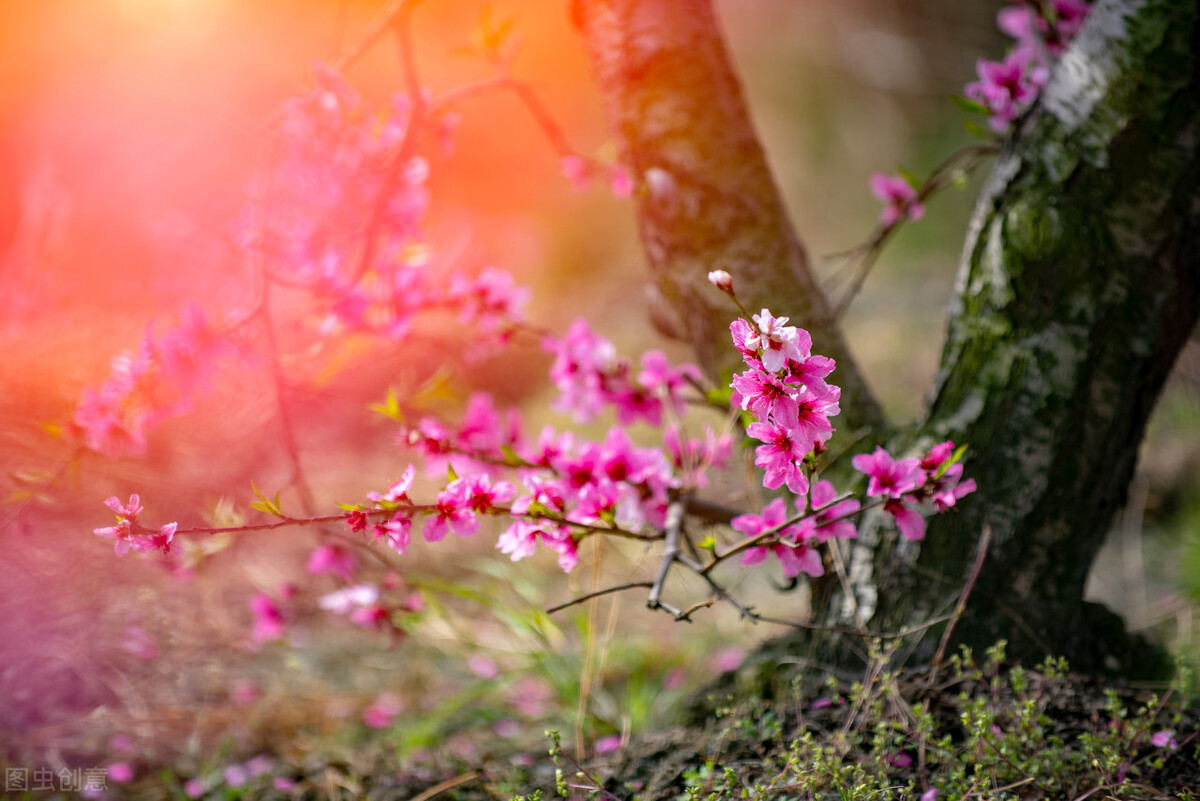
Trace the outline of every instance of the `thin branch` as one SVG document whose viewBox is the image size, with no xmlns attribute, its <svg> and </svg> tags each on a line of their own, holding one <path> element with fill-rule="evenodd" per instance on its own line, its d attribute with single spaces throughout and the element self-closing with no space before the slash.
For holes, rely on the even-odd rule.
<svg viewBox="0 0 1200 801">
<path fill-rule="evenodd" d="M 992 534 L 990 526 L 985 524 L 982 530 L 975 561 L 968 579 L 961 592 L 950 622 L 943 635 L 932 661 L 932 668 L 929 682 L 930 686 L 935 683 L 940 665 L 954 629 L 965 610 L 968 599 L 981 573 L 982 567 L 986 557 Z"/>
<path fill-rule="evenodd" d="M 647 605 L 650 609 L 658 609 L 661 605 L 661 597 L 664 584 L 672 564 L 679 557 L 679 547 L 680 531 L 684 518 L 685 502 L 677 498 L 669 502 L 664 529 L 665 533 L 665 542 L 664 549 L 657 573 L 649 594 Z"/>
<path fill-rule="evenodd" d="M 859 259 L 858 268 L 850 287 L 834 311 L 834 320 L 840 320 L 860 291 L 885 244 L 906 221 L 903 216 L 892 223 L 878 226 L 866 243 L 842 255 L 849 259 Z M 958 172 L 970 173 L 975 170 L 983 160 L 999 151 L 999 145 L 985 144 L 966 148 L 951 155 L 935 168 L 917 193 L 917 202 L 924 202 L 951 183 Z"/>
<path fill-rule="evenodd" d="M 437 784 L 425 791 L 414 797 L 411 801 L 427 801 L 444 792 L 481 777 L 481 772 L 477 770 L 443 781 Z"/>
<path fill-rule="evenodd" d="M 349 66 L 386 34 L 391 25 L 408 4 L 409 0 L 389 0 L 376 14 L 359 38 L 347 47 L 336 57 L 327 63 L 331 69 L 341 72 Z"/>
<path fill-rule="evenodd" d="M 653 587 L 653 583 L 648 581 L 635 582 L 604 588 L 572 599 L 561 604 L 546 609 L 546 614 L 552 614 L 582 603 L 597 597 L 636 588 L 649 588 Z"/>
</svg>

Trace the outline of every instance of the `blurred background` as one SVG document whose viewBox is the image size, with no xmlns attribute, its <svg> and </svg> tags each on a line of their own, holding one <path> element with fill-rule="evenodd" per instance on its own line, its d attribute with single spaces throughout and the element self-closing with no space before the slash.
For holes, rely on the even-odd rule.
<svg viewBox="0 0 1200 801">
<path fill-rule="evenodd" d="M 281 101 L 309 85 L 314 59 L 331 59 L 358 39 L 382 3 L 353 0 L 50 0 L 0 4 L 0 500 L 0 758 L 7 765 L 133 765 L 136 782 L 154 783 L 159 765 L 215 789 L 255 754 L 317 770 L 351 783 L 375 753 L 398 754 L 432 776 L 458 759 L 543 753 L 542 730 L 553 725 L 584 748 L 605 748 L 669 719 L 671 706 L 773 631 L 739 623 L 733 610 L 713 608 L 687 627 L 645 610 L 641 596 L 607 599 L 548 617 L 542 610 L 618 575 L 651 574 L 654 556 L 633 548 L 584 549 L 583 562 L 568 579 L 545 553 L 515 565 L 496 552 L 486 532 L 465 543 L 416 544 L 391 579 L 417 596 L 402 637 L 332 623 L 310 603 L 295 607 L 285 643 L 253 643 L 247 597 L 294 580 L 333 581 L 303 572 L 316 538 L 300 529 L 193 545 L 194 576 L 180 582 L 147 560 L 117 556 L 91 529 L 113 523 L 101 499 L 141 492 L 148 520 L 196 525 L 253 519 L 251 483 L 294 504 L 273 391 L 258 369 L 228 365 L 192 411 L 151 431 L 145 456 L 112 459 L 77 451 L 62 431 L 84 389 L 106 379 L 113 355 L 135 347 L 149 324 L 168 325 L 188 299 L 214 314 L 247 301 L 245 267 L 230 253 L 234 225 Z M 971 139 L 948 97 L 974 78 L 976 58 L 1000 58 L 1007 44 L 993 23 L 1001 3 L 942 0 L 726 0 L 716 3 L 759 130 L 800 233 L 831 291 L 843 286 L 848 265 L 836 256 L 867 239 L 880 213 L 867 176 L 903 167 L 921 177 Z M 680 361 L 688 354 L 653 334 L 643 302 L 644 273 L 630 206 L 599 185 L 579 190 L 562 177 L 559 157 L 516 97 L 497 92 L 464 103 L 452 150 L 431 156 L 429 242 L 472 265 L 496 265 L 532 288 L 531 319 L 559 332 L 581 315 L 628 354 L 658 346 Z M 366 409 L 388 392 L 425 387 L 441 365 L 452 369 L 427 402 L 451 418 L 475 389 L 562 427 L 569 421 L 548 411 L 547 358 L 532 342 L 463 366 L 464 343 L 443 327 L 435 344 L 354 344 L 332 353 L 298 348 L 283 355 L 301 460 L 320 507 L 356 502 L 396 480 L 409 458 L 393 445 L 393 424 Z M 1131 500 L 1093 579 L 1093 593 L 1141 627 L 1188 649 L 1193 632 L 1188 580 L 1200 575 L 1196 473 L 1200 355 L 1189 350 L 1156 415 Z M 848 316 L 845 330 L 875 390 L 896 420 L 916 419 L 934 371 L 963 233 L 980 176 L 932 200 L 925 220 L 895 237 Z M 494 73 L 471 44 L 481 20 L 510 20 L 521 47 L 513 72 L 530 83 L 578 153 L 609 161 L 614 154 L 565 1 L 457 0 L 421 5 L 412 16 L 413 41 L 422 84 L 437 94 Z M 397 46 L 386 37 L 353 62 L 345 77 L 372 104 L 384 108 L 404 83 Z M 730 581 L 764 610 L 801 617 L 804 594 L 775 592 L 775 573 L 766 565 Z M 703 597 L 703 588 L 680 582 L 678 592 Z"/>
</svg>

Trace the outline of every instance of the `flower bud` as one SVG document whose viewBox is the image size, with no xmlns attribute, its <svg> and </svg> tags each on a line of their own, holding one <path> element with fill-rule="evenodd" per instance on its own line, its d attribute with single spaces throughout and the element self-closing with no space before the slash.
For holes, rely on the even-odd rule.
<svg viewBox="0 0 1200 801">
<path fill-rule="evenodd" d="M 734 295 L 733 284 L 731 275 L 726 270 L 715 270 L 709 272 L 707 276 L 710 283 L 720 290 L 730 295 Z"/>
</svg>

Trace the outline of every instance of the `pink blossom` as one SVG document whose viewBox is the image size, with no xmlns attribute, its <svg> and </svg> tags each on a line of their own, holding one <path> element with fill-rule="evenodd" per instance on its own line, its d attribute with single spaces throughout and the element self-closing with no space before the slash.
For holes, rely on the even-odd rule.
<svg viewBox="0 0 1200 801">
<path fill-rule="evenodd" d="M 159 653 L 155 647 L 154 640 L 141 625 L 131 625 L 124 630 L 125 639 L 122 645 L 122 649 L 144 660 L 156 659 Z"/>
<path fill-rule="evenodd" d="M 811 339 L 807 331 L 786 325 L 789 317 L 775 317 L 765 307 L 760 313 L 752 317 L 760 332 L 763 351 L 761 358 L 764 368 L 769 372 L 778 372 L 786 366 L 788 360 L 802 361 L 810 355 Z"/>
<path fill-rule="evenodd" d="M 764 486 L 770 489 L 776 489 L 785 483 L 789 490 L 798 495 L 806 494 L 808 490 L 808 480 L 800 464 L 808 452 L 796 439 L 792 431 L 770 423 L 756 422 L 747 427 L 747 434 L 765 443 L 757 447 L 755 464 L 764 469 Z M 806 444 L 811 448 L 811 442 Z"/>
<path fill-rule="evenodd" d="M 546 712 L 553 697 L 553 691 L 544 679 L 533 677 L 527 677 L 517 681 L 508 688 L 508 701 L 519 714 L 529 717 L 538 717 Z"/>
<path fill-rule="evenodd" d="M 129 762 L 121 761 L 110 764 L 107 769 L 107 777 L 118 783 L 127 783 L 133 780 L 135 773 L 132 765 Z"/>
<path fill-rule="evenodd" d="M 614 197 L 621 199 L 629 198 L 632 194 L 634 189 L 634 182 L 630 173 L 623 168 L 615 165 L 611 170 L 610 175 L 610 185 L 611 191 Z"/>
<path fill-rule="evenodd" d="M 805 455 L 818 443 L 823 443 L 829 440 L 834 430 L 828 418 L 840 414 L 840 388 L 835 386 L 827 386 L 825 392 L 819 394 L 816 390 L 806 387 L 797 397 L 797 421 L 793 430 L 793 436 Z"/>
<path fill-rule="evenodd" d="M 380 595 L 379 587 L 371 584 L 358 584 L 341 589 L 323 596 L 319 599 L 318 604 L 321 609 L 332 613 L 349 615 L 357 609 L 377 606 Z"/>
<path fill-rule="evenodd" d="M 498 481 L 493 484 L 489 476 L 485 474 L 476 474 L 461 480 L 464 482 L 462 492 L 466 494 L 468 508 L 480 513 L 488 513 L 496 511 L 499 505 L 507 503 L 516 496 L 516 488 L 511 482 L 503 480 Z"/>
<path fill-rule="evenodd" d="M 387 492 L 381 495 L 373 491 L 367 493 L 368 499 L 376 503 L 391 503 L 408 502 L 407 492 L 412 486 L 415 476 L 415 467 L 410 464 L 403 473 L 400 479 L 389 488 Z"/>
<path fill-rule="evenodd" d="M 924 538 L 926 527 L 924 518 L 917 512 L 910 507 L 902 500 L 890 498 L 885 501 L 884 511 L 893 517 L 902 535 L 908 540 L 919 540 Z"/>
<path fill-rule="evenodd" d="M 98 528 L 94 528 L 94 535 L 114 540 L 114 550 L 116 554 L 121 555 L 128 553 L 133 537 L 131 525 L 128 520 L 122 520 L 115 526 Z"/>
<path fill-rule="evenodd" d="M 478 530 L 479 524 L 477 517 L 470 507 L 471 499 L 467 494 L 467 485 L 463 479 L 456 479 L 437 496 L 434 512 L 427 520 L 423 533 L 426 540 L 432 542 L 442 540 L 448 531 L 452 531 L 459 536 L 470 536 Z"/>
<path fill-rule="evenodd" d="M 712 656 L 712 665 L 715 670 L 719 672 L 727 672 L 735 670 L 739 668 L 745 660 L 746 654 L 745 649 L 734 647 L 720 649 Z"/>
<path fill-rule="evenodd" d="M 718 435 L 710 426 L 706 426 L 705 439 L 681 441 L 679 427 L 669 426 L 664 430 L 663 439 L 666 451 L 677 474 L 684 486 L 705 487 L 709 482 L 707 471 L 709 467 L 722 467 L 732 454 L 733 440 L 730 435 Z"/>
<path fill-rule="evenodd" d="M 563 175 L 574 189 L 579 190 L 585 188 L 591 179 L 591 171 L 587 162 L 584 158 L 576 155 L 568 155 L 562 157 L 560 161 L 560 167 Z"/>
<path fill-rule="evenodd" d="M 775 374 L 751 368 L 743 373 L 733 375 L 732 386 L 741 398 L 740 404 L 742 409 L 750 411 L 761 421 L 766 421 L 771 416 L 777 424 L 789 429 L 797 427 L 799 420 L 799 414 L 797 398 L 800 388 Z"/>
<path fill-rule="evenodd" d="M 823 575 L 823 566 L 818 555 L 804 543 L 787 542 L 799 533 L 797 526 L 787 526 L 776 532 L 779 541 L 769 542 L 747 549 L 743 557 L 742 565 L 752 565 L 763 561 L 769 552 L 774 554 L 781 562 L 785 576 L 794 577 L 802 571 L 813 576 Z M 750 537 L 756 537 L 782 526 L 787 518 L 784 500 L 777 497 L 765 507 L 761 515 L 744 515 L 733 518 L 732 527 Z"/>
<path fill-rule="evenodd" d="M 696 366 L 688 363 L 672 366 L 664 353 L 657 350 L 645 352 L 641 359 L 642 368 L 637 380 L 644 387 L 677 411 L 682 408 L 681 392 L 690 383 L 700 381 L 700 371 Z"/>
<path fill-rule="evenodd" d="M 500 672 L 495 662 L 491 659 L 481 654 L 474 654 L 467 659 L 467 666 L 474 675 L 481 679 L 487 680 L 496 678 Z"/>
<path fill-rule="evenodd" d="M 1170 750 L 1176 750 L 1178 746 L 1173 730 L 1160 730 L 1152 735 L 1151 740 L 1152 745 L 1158 748 L 1166 748 Z"/>
<path fill-rule="evenodd" d="M 120 517 L 132 521 L 143 511 L 139 495 L 135 493 L 130 496 L 128 503 L 122 505 L 118 498 L 114 496 L 108 498 L 103 502 Z"/>
<path fill-rule="evenodd" d="M 896 461 L 883 447 L 877 447 L 872 455 L 859 454 L 852 459 L 852 467 L 870 477 L 867 492 L 868 498 L 883 495 L 889 498 L 900 498 L 903 494 L 912 490 L 924 481 L 924 475 L 919 466 L 919 460 L 912 458 Z"/>
<path fill-rule="evenodd" d="M 411 515 L 403 511 L 397 511 L 388 521 L 375 527 L 373 531 L 376 537 L 385 541 L 393 550 L 402 555 L 406 553 L 411 538 L 412 520 Z"/>
<path fill-rule="evenodd" d="M 1048 71 L 1037 63 L 1033 52 L 1027 48 L 1016 48 L 1001 62 L 992 62 L 981 59 L 976 63 L 980 80 L 967 85 L 964 90 L 967 96 L 985 106 L 988 111 L 992 128 L 998 131 L 1004 131 L 1026 105 L 1032 102 L 1048 78 Z"/>
<path fill-rule="evenodd" d="M 584 319 L 580 318 L 574 322 L 562 340 L 547 338 L 545 348 L 556 356 L 549 375 L 561 394 L 554 408 L 572 412 L 577 422 L 585 422 L 593 418 L 604 406 L 604 377 L 617 367 L 617 353 L 611 342 L 593 333 Z"/>
<path fill-rule="evenodd" d="M 880 216 L 880 222 L 885 226 L 891 226 L 904 217 L 916 222 L 922 218 L 925 210 L 916 190 L 905 177 L 875 173 L 870 176 L 870 187 L 876 198 L 885 204 Z"/>
<path fill-rule="evenodd" d="M 759 331 L 744 319 L 739 318 L 730 323 L 730 330 L 735 348 L 742 354 L 744 359 L 749 366 L 754 367 L 761 364 L 757 355 L 759 350 L 762 346 L 762 339 Z"/>
<path fill-rule="evenodd" d="M 829 538 L 855 538 L 857 534 L 856 526 L 846 517 L 857 512 L 860 508 L 860 501 L 853 499 L 846 499 L 835 503 L 838 494 L 832 483 L 826 480 L 818 481 L 812 488 L 809 501 L 814 512 L 798 524 L 799 531 L 798 538 L 802 541 L 813 539 L 823 542 Z M 803 512 L 804 502 L 802 498 L 797 500 L 797 510 Z"/>
<path fill-rule="evenodd" d="M 260 692 L 258 685 L 252 680 L 247 678 L 239 678 L 233 684 L 230 696 L 235 706 L 244 707 L 251 705 L 258 699 Z"/>
<path fill-rule="evenodd" d="M 312 574 L 331 573 L 347 581 L 353 580 L 354 572 L 357 565 L 357 558 L 349 551 L 341 546 L 330 544 L 326 544 L 317 548 L 312 554 L 307 565 L 307 571 Z"/>
<path fill-rule="evenodd" d="M 708 281 L 721 291 L 731 295 L 734 293 L 732 276 L 726 270 L 714 270 L 707 273 Z"/>
<path fill-rule="evenodd" d="M 279 639 L 283 636 L 286 617 L 283 610 L 269 595 L 260 592 L 253 596 L 248 603 L 254 619 L 254 624 L 251 637 L 257 642 L 262 642 Z"/>
<path fill-rule="evenodd" d="M 394 719 L 402 709 L 399 699 L 387 692 L 377 697 L 374 702 L 363 710 L 362 719 L 366 726 L 379 729 L 389 727 Z"/>
<path fill-rule="evenodd" d="M 512 326 L 525 320 L 523 310 L 529 299 L 530 291 L 527 287 L 518 286 L 510 273 L 490 267 L 482 270 L 478 276 L 471 278 L 458 274 L 452 276 L 448 300 L 460 306 L 461 311 L 460 318 L 462 322 L 475 324 L 481 331 L 494 331 Z"/>
<path fill-rule="evenodd" d="M 618 733 L 599 738 L 594 745 L 594 750 L 597 755 L 604 755 L 615 751 L 619 749 L 621 745 L 621 737 Z"/>
</svg>

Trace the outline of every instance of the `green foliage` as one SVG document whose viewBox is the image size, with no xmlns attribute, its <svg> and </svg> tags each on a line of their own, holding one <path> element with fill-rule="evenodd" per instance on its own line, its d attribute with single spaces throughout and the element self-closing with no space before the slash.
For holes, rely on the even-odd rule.
<svg viewBox="0 0 1200 801">
<path fill-rule="evenodd" d="M 778 713 L 756 698 L 730 711 L 720 740 L 726 753 L 752 748 L 759 758 L 722 762 L 709 758 L 682 771 L 677 801 L 741 801 L 748 798 L 865 800 L 934 798 L 943 799 L 975 798 L 989 800 L 1098 797 L 1120 799 L 1161 798 L 1146 781 L 1170 760 L 1190 759 L 1176 742 L 1156 746 L 1154 734 L 1181 731 L 1192 679 L 1185 669 L 1162 697 L 1150 694 L 1133 706 L 1111 689 L 1095 704 L 1092 692 L 1073 683 L 1063 660 L 1048 660 L 1032 671 L 1006 664 L 1003 641 L 978 659 L 967 649 L 949 660 L 948 674 L 937 687 L 937 671 L 908 677 L 891 668 L 892 655 L 875 649 L 864 679 L 844 687 L 835 678 L 828 681 L 823 702 L 799 713 L 800 731 L 785 742 L 785 726 Z M 797 696 L 795 709 L 803 710 L 804 702 Z"/>
</svg>

